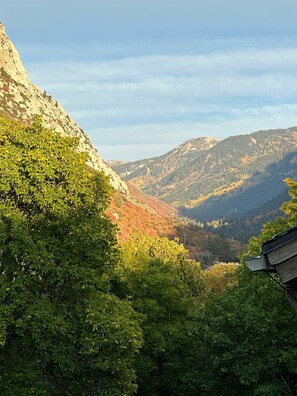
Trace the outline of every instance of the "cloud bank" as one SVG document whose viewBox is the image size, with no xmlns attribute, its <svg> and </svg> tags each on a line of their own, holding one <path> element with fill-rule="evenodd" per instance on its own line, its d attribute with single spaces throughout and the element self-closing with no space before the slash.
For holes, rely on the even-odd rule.
<svg viewBox="0 0 297 396">
<path fill-rule="evenodd" d="M 297 51 L 292 40 L 284 38 L 278 44 L 268 38 L 259 43 L 251 41 L 230 40 L 201 42 L 199 48 L 174 53 L 169 50 L 166 54 L 154 54 L 150 50 L 146 55 L 142 51 L 129 53 L 130 46 L 122 50 L 122 56 L 104 57 L 101 46 L 91 45 L 95 52 L 102 55 L 88 59 L 86 49 L 77 49 L 73 55 L 71 47 L 64 58 L 51 60 L 43 59 L 25 62 L 32 80 L 59 101 L 76 121 L 86 130 L 105 159 L 132 160 L 159 155 L 190 138 L 208 135 L 221 138 L 231 135 L 252 132 L 256 130 L 292 126 L 297 124 Z M 35 59 L 37 53 L 42 54 L 42 49 L 35 50 Z M 116 49 L 110 48 L 109 54 L 116 53 Z"/>
</svg>

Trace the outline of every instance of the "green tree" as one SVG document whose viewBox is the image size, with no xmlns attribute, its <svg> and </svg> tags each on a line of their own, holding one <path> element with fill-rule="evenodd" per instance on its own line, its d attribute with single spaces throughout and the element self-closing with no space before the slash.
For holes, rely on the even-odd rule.
<svg viewBox="0 0 297 396">
<path fill-rule="evenodd" d="M 124 296 L 129 296 L 135 310 L 141 316 L 143 333 L 143 346 L 136 362 L 138 394 L 151 396 L 165 394 L 171 394 L 171 383 L 177 371 L 172 371 L 171 366 L 175 367 L 181 363 L 177 356 L 173 354 L 176 342 L 181 343 L 186 322 L 194 305 L 196 297 L 201 294 L 204 288 L 204 281 L 202 271 L 198 263 L 187 259 L 187 252 L 184 247 L 175 241 L 171 241 L 166 238 L 154 238 L 147 236 L 136 234 L 122 247 L 123 257 L 123 267 L 121 271 L 121 291 Z"/>
<path fill-rule="evenodd" d="M 199 357 L 190 370 L 184 386 L 185 392 L 179 394 L 190 395 L 260 395 L 265 396 L 296 395 L 297 389 L 297 338 L 296 334 L 297 320 L 296 313 L 287 302 L 283 291 L 273 280 L 262 273 L 256 274 L 251 272 L 244 265 L 237 270 L 237 279 L 232 275 L 231 280 L 225 277 L 226 287 L 210 288 L 212 292 L 206 296 L 205 304 L 199 306 L 195 314 L 189 331 L 193 334 L 191 342 L 187 344 L 186 349 L 192 348 Z M 249 244 L 247 256 L 260 254 L 262 243 L 277 233 L 296 224 L 297 216 L 296 200 L 297 196 L 297 182 L 292 180 L 286 180 L 292 200 L 284 204 L 282 208 L 287 216 L 265 225 L 260 236 L 252 238 Z"/>
<path fill-rule="evenodd" d="M 296 353 L 297 338 L 296 333 L 297 320 L 296 315 L 287 302 L 281 288 L 264 274 L 252 274 L 247 268 L 240 268 L 238 272 L 238 284 L 226 287 L 223 293 L 210 295 L 207 303 L 196 312 L 192 328 L 194 349 L 200 354 L 200 361 L 193 366 L 189 380 L 189 387 L 195 382 L 196 390 L 188 395 L 263 395 L 267 396 L 296 395 L 297 372 Z"/>
<path fill-rule="evenodd" d="M 296 226 L 297 222 L 297 181 L 290 179 L 285 179 L 288 189 L 289 194 L 292 199 L 284 203 L 280 209 L 285 213 L 286 217 L 280 217 L 273 221 L 267 223 L 263 225 L 262 231 L 259 237 L 252 237 L 249 242 L 247 251 L 243 258 L 251 256 L 256 256 L 261 253 L 261 249 L 262 243 L 273 237 L 274 235 L 283 231 L 291 227 Z"/>
<path fill-rule="evenodd" d="M 87 154 L 77 152 L 78 142 L 76 138 L 64 138 L 43 127 L 41 119 L 36 116 L 31 127 L 27 128 L 16 122 L 0 119 L 0 283 L 1 290 L 0 349 L 0 393 L 5 396 L 28 395 L 130 395 L 136 390 L 133 360 L 141 344 L 141 330 L 138 323 L 138 318 L 130 303 L 112 293 L 112 282 L 119 259 L 114 227 L 104 214 L 111 191 L 107 178 L 102 174 L 89 168 L 86 164 Z"/>
</svg>

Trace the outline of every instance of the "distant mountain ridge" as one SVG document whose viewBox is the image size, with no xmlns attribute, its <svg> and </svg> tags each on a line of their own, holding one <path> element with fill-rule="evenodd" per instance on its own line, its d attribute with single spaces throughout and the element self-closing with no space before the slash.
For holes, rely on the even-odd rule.
<svg viewBox="0 0 297 396">
<path fill-rule="evenodd" d="M 126 184 L 111 168 L 101 157 L 87 135 L 66 112 L 58 102 L 45 92 L 31 82 L 18 53 L 16 49 L 6 34 L 4 26 L 0 21 L 0 114 L 12 119 L 18 120 L 26 124 L 30 123 L 34 114 L 43 115 L 44 124 L 62 135 L 75 136 L 79 138 L 80 144 L 80 150 L 88 152 L 90 158 L 89 165 L 95 169 L 101 170 L 110 177 L 110 181 L 114 188 L 128 194 L 128 188 Z"/>
<path fill-rule="evenodd" d="M 187 216 L 207 222 L 217 219 L 235 219 L 255 210 L 260 206 L 264 207 L 273 198 L 281 195 L 286 189 L 283 179 L 288 177 L 297 178 L 297 127 L 291 128 L 260 131 L 245 135 L 232 136 L 221 141 L 211 141 L 210 147 L 189 151 L 183 150 L 187 146 L 195 146 L 197 139 L 188 141 L 170 152 L 160 157 L 120 165 L 113 168 L 124 178 L 142 188 L 146 193 L 151 194 L 177 207 Z M 172 157 L 176 159 L 174 165 L 170 167 Z M 164 169 L 160 169 L 162 165 L 166 165 Z"/>
<path fill-rule="evenodd" d="M 217 144 L 220 140 L 208 137 L 202 137 L 189 140 L 173 149 L 169 152 L 159 157 L 141 160 L 133 162 L 117 163 L 117 161 L 110 162 L 110 164 L 126 181 L 133 181 L 133 184 L 143 189 L 148 192 L 151 188 L 152 184 L 160 182 L 169 175 L 174 172 L 179 168 L 181 163 L 189 162 L 195 158 L 197 154 L 209 149 Z"/>
</svg>

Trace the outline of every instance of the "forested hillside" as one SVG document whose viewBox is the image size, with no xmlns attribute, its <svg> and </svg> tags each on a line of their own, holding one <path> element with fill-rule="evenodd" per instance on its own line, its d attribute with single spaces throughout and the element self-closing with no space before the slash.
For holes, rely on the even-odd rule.
<svg viewBox="0 0 297 396">
<path fill-rule="evenodd" d="M 129 193 L 129 200 L 125 194 L 117 192 L 112 197 L 107 213 L 109 217 L 117 227 L 117 238 L 120 243 L 128 241 L 136 232 L 152 237 L 164 236 L 183 244 L 189 252 L 189 257 L 193 259 L 197 259 L 205 266 L 210 266 L 215 262 L 220 262 L 239 261 L 240 254 L 244 251 L 246 245 L 232 238 L 218 236 L 214 234 L 213 229 L 207 230 L 207 227 L 201 227 L 201 224 L 178 216 L 178 211 L 171 206 L 150 195 L 145 194 L 128 183 Z"/>
<path fill-rule="evenodd" d="M 110 164 L 125 179 L 129 181 L 133 181 L 133 184 L 148 192 L 150 189 L 151 184 L 156 185 L 163 179 L 180 168 L 182 164 L 193 161 L 199 153 L 207 150 L 217 144 L 218 140 L 208 137 L 193 139 L 186 142 L 177 147 L 168 153 L 156 158 L 146 159 L 134 162 L 128 162 L 122 163 L 119 161 L 111 161 Z M 157 192 L 151 195 L 159 195 L 159 186 Z"/>
<path fill-rule="evenodd" d="M 143 184 L 143 190 L 175 205 L 184 215 L 197 219 L 206 223 L 215 220 L 225 220 L 229 223 L 236 221 L 261 207 L 262 211 L 267 204 L 271 207 L 271 200 L 285 195 L 286 187 L 283 181 L 286 177 L 297 178 L 297 128 L 293 127 L 288 129 L 260 131 L 247 135 L 234 136 L 216 143 L 208 149 L 191 151 L 189 155 L 183 155 L 183 150 L 180 151 L 179 162 L 172 171 L 160 177 L 159 166 L 172 156 L 171 152 L 164 156 L 158 158 L 115 166 L 116 170 L 125 178 L 140 186 Z M 269 212 L 276 211 L 279 206 L 279 199 L 276 205 L 268 211 L 262 212 L 262 217 L 269 216 Z M 247 229 L 244 237 L 245 241 L 249 234 L 249 230 Z M 259 230 L 260 222 L 254 230 Z"/>
<path fill-rule="evenodd" d="M 243 242 L 248 240 L 255 235 L 259 235 L 263 225 L 279 216 L 283 215 L 279 208 L 280 208 L 283 203 L 289 199 L 287 188 L 283 193 L 271 199 L 255 209 L 252 210 L 241 216 L 234 216 L 230 219 L 215 220 L 206 223 L 205 228 L 210 231 L 228 237 L 236 236 L 236 239 Z"/>
<path fill-rule="evenodd" d="M 144 174 L 144 191 L 154 194 L 167 202 L 173 203 L 177 206 L 193 207 L 214 197 L 244 191 L 262 182 L 263 177 L 273 177 L 275 172 L 282 176 L 295 171 L 295 157 L 297 149 L 297 128 L 293 127 L 285 130 L 273 130 L 261 131 L 246 135 L 233 136 L 216 143 L 212 147 L 201 150 L 191 150 L 185 154 L 182 146 L 174 151 L 157 158 L 120 165 L 114 167 L 124 178 L 140 185 L 142 176 Z M 174 152 L 176 160 L 173 169 L 164 167 L 165 176 L 161 174 L 159 168 L 163 168 L 163 162 L 172 158 Z M 152 181 L 148 182 L 146 174 L 150 175 Z M 277 174 L 275 180 L 280 180 Z M 138 176 L 141 168 L 140 178 Z M 190 140 L 187 145 L 191 144 Z"/>
</svg>

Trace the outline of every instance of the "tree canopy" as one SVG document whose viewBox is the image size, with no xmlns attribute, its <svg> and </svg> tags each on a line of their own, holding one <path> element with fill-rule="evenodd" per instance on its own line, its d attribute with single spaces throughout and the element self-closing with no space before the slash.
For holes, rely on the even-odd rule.
<svg viewBox="0 0 297 396">
<path fill-rule="evenodd" d="M 180 338 L 185 330 L 185 325 L 189 318 L 194 307 L 196 298 L 202 294 L 204 289 L 203 272 L 200 268 L 200 264 L 187 258 L 187 252 L 183 246 L 176 241 L 169 240 L 165 238 L 155 238 L 135 233 L 122 247 L 123 266 L 120 275 L 120 285 L 122 294 L 130 297 L 134 310 L 140 314 L 143 333 L 143 345 L 137 358 L 136 366 L 138 390 L 137 394 L 147 396 L 166 394 L 170 394 L 171 388 L 169 384 L 173 379 L 169 367 L 177 358 L 172 354 L 176 344 L 180 344 Z M 179 359 L 174 364 L 180 363 Z"/>
<path fill-rule="evenodd" d="M 192 360 L 193 364 L 188 372 L 187 381 L 183 380 L 180 384 L 180 395 L 220 395 L 224 394 L 233 395 L 260 395 L 265 396 L 296 395 L 297 389 L 297 366 L 296 361 L 297 340 L 296 336 L 297 318 L 296 313 L 289 304 L 282 289 L 270 278 L 263 273 L 254 274 L 244 266 L 244 257 L 261 253 L 261 244 L 276 234 L 296 224 L 297 216 L 297 182 L 288 178 L 287 182 L 292 199 L 284 204 L 282 208 L 287 217 L 277 219 L 264 225 L 261 235 L 251 239 L 246 253 L 243 258 L 243 265 L 239 267 L 236 274 L 232 271 L 232 276 L 225 277 L 225 287 L 216 290 L 214 280 L 211 281 L 211 292 L 206 297 L 205 304 L 199 306 L 193 317 L 190 327 L 193 339 L 187 339 L 186 350 L 194 349 L 199 356 L 199 360 Z"/>
<path fill-rule="evenodd" d="M 296 226 L 297 222 L 297 181 L 290 179 L 286 179 L 285 181 L 288 187 L 288 191 L 291 199 L 283 204 L 280 209 L 285 213 L 285 217 L 280 217 L 263 225 L 262 231 L 259 237 L 254 236 L 250 240 L 248 245 L 248 249 L 244 257 L 252 256 L 256 256 L 261 253 L 261 249 L 262 243 L 273 237 L 274 235 L 283 231 L 291 227 Z"/>
<path fill-rule="evenodd" d="M 91 395 L 130 395 L 135 389 L 134 356 L 141 345 L 141 331 L 136 314 L 128 301 L 117 297 L 111 290 L 111 281 L 119 260 L 114 227 L 105 214 L 111 189 L 106 176 L 89 168 L 86 164 L 86 154 L 77 152 L 78 141 L 74 138 L 65 138 L 43 127 L 41 119 L 36 116 L 30 128 L 16 122 L 0 119 L 0 273 L 1 277 L 0 362 L 0 387 L 2 395 Z"/>
<path fill-rule="evenodd" d="M 136 393 L 140 396 L 218 396 L 225 395 L 270 396 L 295 395 L 297 390 L 297 318 L 278 285 L 263 274 L 253 274 L 243 265 L 221 263 L 204 272 L 198 262 L 188 259 L 187 251 L 178 241 L 135 234 L 121 246 L 117 244 L 115 227 L 105 214 L 112 190 L 105 175 L 86 166 L 87 153 L 78 152 L 78 139 L 61 137 L 43 126 L 41 118 L 35 117 L 30 128 L 6 119 L 0 119 L 0 387 L 2 396 L 44 395 L 127 396 Z M 261 236 L 251 238 L 246 255 L 259 255 L 262 242 L 297 223 L 297 181 L 286 180 L 292 200 L 282 205 L 286 216 L 264 226 Z"/>
</svg>

